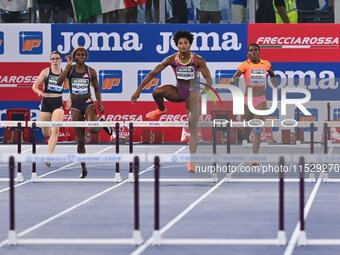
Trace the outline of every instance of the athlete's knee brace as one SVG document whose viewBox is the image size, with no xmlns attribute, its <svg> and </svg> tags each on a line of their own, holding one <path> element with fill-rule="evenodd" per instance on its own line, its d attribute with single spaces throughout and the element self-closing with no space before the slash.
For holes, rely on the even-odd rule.
<svg viewBox="0 0 340 255">
<path fill-rule="evenodd" d="M 254 130 L 255 133 L 259 133 L 259 135 L 262 131 L 262 127 L 255 127 Z"/>
</svg>

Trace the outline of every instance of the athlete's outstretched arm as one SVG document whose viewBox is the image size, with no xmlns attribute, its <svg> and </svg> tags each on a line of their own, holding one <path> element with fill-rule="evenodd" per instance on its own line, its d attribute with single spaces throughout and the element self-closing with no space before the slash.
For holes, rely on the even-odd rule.
<svg viewBox="0 0 340 255">
<path fill-rule="evenodd" d="M 39 89 L 39 86 L 46 78 L 48 76 L 49 68 L 45 68 L 47 69 L 42 70 L 40 74 L 34 83 L 32 87 L 32 90 L 36 93 L 37 93 L 39 97 L 43 97 L 44 96 L 44 92 Z"/>
<path fill-rule="evenodd" d="M 153 78 L 168 66 L 172 64 L 173 62 L 173 56 L 170 56 L 166 58 L 159 64 L 145 77 L 140 85 L 135 92 L 131 97 L 131 102 L 134 103 L 136 102 L 139 97 L 142 90 Z"/>
</svg>

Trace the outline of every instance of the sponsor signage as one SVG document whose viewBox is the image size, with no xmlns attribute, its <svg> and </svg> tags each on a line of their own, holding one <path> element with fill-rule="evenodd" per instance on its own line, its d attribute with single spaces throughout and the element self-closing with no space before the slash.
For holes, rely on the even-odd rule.
<svg viewBox="0 0 340 255">
<path fill-rule="evenodd" d="M 3 54 L 4 52 L 4 35 L 2 31 L 0 31 L 0 54 Z"/>
<path fill-rule="evenodd" d="M 122 87 L 122 71 L 120 70 L 99 70 L 98 74 L 99 78 L 99 84 L 102 93 L 122 93 L 123 88 Z"/>
<path fill-rule="evenodd" d="M 260 45 L 261 49 L 261 58 L 274 62 L 339 62 L 340 57 L 339 36 L 340 24 L 284 24 L 280 25 L 274 24 L 248 24 L 248 43 L 256 43 Z"/>
<path fill-rule="evenodd" d="M 19 50 L 20 54 L 25 55 L 35 55 L 42 54 L 43 52 L 43 36 L 42 32 L 34 31 L 20 31 L 19 34 Z"/>
<path fill-rule="evenodd" d="M 152 93 L 153 89 L 156 87 L 161 85 L 161 73 L 160 73 L 154 77 L 144 88 L 141 93 Z M 137 76 L 138 83 L 137 87 L 141 84 L 143 80 L 151 71 L 152 70 L 138 70 Z"/>
<path fill-rule="evenodd" d="M 340 100 L 340 95 L 337 91 L 339 90 L 339 82 L 340 80 L 336 77 L 340 77 L 339 64 L 331 62 L 320 65 L 319 63 L 310 63 L 272 63 L 272 68 L 276 75 L 277 79 L 278 87 L 283 88 L 292 87 L 308 89 L 311 94 L 311 100 L 336 100 L 336 101 Z M 266 96 L 268 100 L 272 100 L 272 90 L 267 88 L 266 91 Z M 292 93 L 292 97 L 296 97 L 300 95 Z M 271 86 L 270 78 L 268 75 L 267 80 Z"/>
<path fill-rule="evenodd" d="M 168 24 L 142 24 L 132 25 L 121 24 L 112 31 L 112 25 L 108 24 L 52 24 L 52 48 L 60 52 L 65 55 L 71 54 L 74 48 L 81 46 L 85 47 L 89 52 L 89 57 L 88 62 L 161 62 L 165 57 L 174 53 L 178 50 L 172 38 L 173 34 L 178 30 L 187 30 L 194 34 L 195 38 L 190 50 L 202 56 L 208 61 L 220 62 L 231 61 L 239 61 L 242 57 L 246 56 L 247 40 L 247 24 L 235 26 L 227 24 L 216 24 L 213 28 L 208 25 L 203 25 L 197 26 L 188 24 L 179 26 Z"/>
<path fill-rule="evenodd" d="M 16 63 L 12 62 L 10 63 L 6 63 L 0 62 L 0 71 L 1 69 L 0 78 L 0 100 L 3 101 L 34 100 L 40 100 L 40 98 L 33 92 L 31 88 L 33 84 L 42 70 L 43 69 L 49 66 L 49 63 Z"/>
<path fill-rule="evenodd" d="M 333 109 L 333 120 L 339 121 L 340 119 L 340 108 L 337 108 Z"/>
</svg>

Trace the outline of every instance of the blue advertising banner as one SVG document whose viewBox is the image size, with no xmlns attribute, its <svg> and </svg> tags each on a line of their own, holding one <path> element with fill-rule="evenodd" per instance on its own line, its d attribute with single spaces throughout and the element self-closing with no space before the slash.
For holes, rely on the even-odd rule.
<svg viewBox="0 0 340 255">
<path fill-rule="evenodd" d="M 212 25 L 208 24 L 198 26 L 187 24 L 176 25 L 172 24 L 122 24 L 118 25 L 114 24 L 52 24 L 52 50 L 57 50 L 64 55 L 71 54 L 74 48 L 81 46 L 85 47 L 89 52 L 89 62 L 160 62 L 167 56 L 176 52 L 177 48 L 172 39 L 173 34 L 179 30 L 187 30 L 194 34 L 194 39 L 191 50 L 200 55 L 210 62 L 221 62 L 240 61 L 246 56 L 247 46 L 247 25 L 244 24 L 236 26 L 227 24 L 216 24 Z"/>
<path fill-rule="evenodd" d="M 336 101 L 340 100 L 339 85 L 339 81 L 340 74 L 339 63 L 332 62 L 328 63 L 315 63 L 311 62 L 301 63 L 293 62 L 295 63 L 284 62 L 280 63 L 272 63 L 272 68 L 275 73 L 277 77 L 278 85 L 279 88 L 290 87 L 294 87 L 308 89 L 311 94 L 311 100 L 317 100 Z M 272 91 L 268 88 L 266 91 L 266 96 L 270 101 L 272 98 Z M 291 96 L 299 96 L 293 94 Z M 300 97 L 296 97 L 301 99 L 301 94 Z"/>
</svg>

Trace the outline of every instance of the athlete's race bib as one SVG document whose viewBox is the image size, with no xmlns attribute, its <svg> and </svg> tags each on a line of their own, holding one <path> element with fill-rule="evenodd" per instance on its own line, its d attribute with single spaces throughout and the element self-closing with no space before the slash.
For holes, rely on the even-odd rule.
<svg viewBox="0 0 340 255">
<path fill-rule="evenodd" d="M 261 69 L 251 69 L 251 75 L 250 80 L 251 78 L 251 84 L 265 84 L 266 75 L 265 70 Z"/>
<path fill-rule="evenodd" d="M 190 66 L 186 67 L 176 67 L 177 79 L 187 80 L 194 79 L 195 77 L 194 67 L 193 66 Z"/>
<path fill-rule="evenodd" d="M 59 85 L 57 85 L 57 80 L 58 76 L 53 75 L 49 75 L 48 85 L 47 89 L 53 91 L 57 92 L 61 92 L 63 88 L 63 84 L 62 83 L 59 87 Z"/>
<path fill-rule="evenodd" d="M 89 79 L 77 78 L 73 78 L 71 79 L 72 93 L 75 94 L 84 94 L 88 93 L 89 83 Z"/>
</svg>

